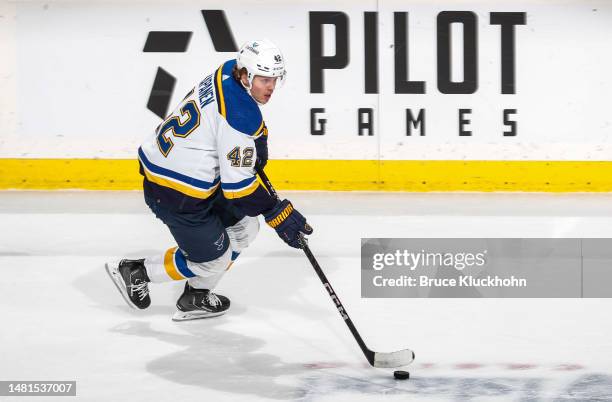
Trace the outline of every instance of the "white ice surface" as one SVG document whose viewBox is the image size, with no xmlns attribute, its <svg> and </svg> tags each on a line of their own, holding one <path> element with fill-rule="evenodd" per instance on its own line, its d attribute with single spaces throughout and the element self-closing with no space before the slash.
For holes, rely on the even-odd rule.
<svg viewBox="0 0 612 402">
<path fill-rule="evenodd" d="M 77 398 L 51 398 L 43 400 L 123 401 L 248 401 L 271 400 L 333 401 L 388 400 L 433 401 L 612 401 L 612 299 L 361 299 L 360 294 L 360 237 L 612 237 L 612 195 L 299 193 L 286 193 L 316 229 L 309 244 L 370 349 L 386 352 L 410 347 L 417 353 L 409 381 L 393 380 L 392 371 L 370 368 L 302 252 L 285 247 L 270 228 L 263 226 L 254 245 L 244 252 L 216 290 L 232 299 L 232 308 L 224 317 L 176 324 L 170 320 L 182 283 L 151 284 L 152 306 L 143 312 L 129 309 L 104 272 L 103 263 L 110 259 L 142 256 L 174 245 L 168 230 L 146 209 L 139 192 L 0 192 L 0 317 L 0 380 L 77 380 Z M 0 398 L 4 400 L 41 400 L 23 397 Z"/>
</svg>

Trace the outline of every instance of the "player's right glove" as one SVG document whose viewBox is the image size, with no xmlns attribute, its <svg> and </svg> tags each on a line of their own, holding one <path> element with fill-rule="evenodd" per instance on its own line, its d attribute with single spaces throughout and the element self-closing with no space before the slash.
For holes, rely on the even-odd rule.
<svg viewBox="0 0 612 402">
<path fill-rule="evenodd" d="M 310 235 L 313 231 L 312 227 L 308 225 L 305 218 L 298 211 L 294 209 L 290 201 L 286 199 L 279 202 L 271 211 L 264 214 L 265 219 L 269 226 L 275 229 L 280 238 L 284 240 L 289 246 L 296 248 L 301 248 L 298 238 L 300 233 Z"/>
</svg>

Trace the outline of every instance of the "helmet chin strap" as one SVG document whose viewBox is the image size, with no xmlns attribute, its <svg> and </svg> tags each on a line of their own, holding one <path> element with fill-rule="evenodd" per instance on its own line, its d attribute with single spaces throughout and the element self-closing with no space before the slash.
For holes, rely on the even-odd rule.
<svg viewBox="0 0 612 402">
<path fill-rule="evenodd" d="M 240 82 L 241 84 L 246 91 L 251 97 L 259 106 L 263 106 L 265 105 L 264 103 L 260 103 L 251 93 L 252 81 L 254 77 L 248 78 L 251 74 L 247 74 L 247 78 L 248 80 L 249 86 L 246 86 L 242 80 L 241 78 Z"/>
</svg>

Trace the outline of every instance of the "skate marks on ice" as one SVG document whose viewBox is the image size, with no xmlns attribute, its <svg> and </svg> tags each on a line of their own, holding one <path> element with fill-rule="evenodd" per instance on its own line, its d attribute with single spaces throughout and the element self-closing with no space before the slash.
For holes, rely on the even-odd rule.
<svg viewBox="0 0 612 402">
<path fill-rule="evenodd" d="M 612 375 L 597 373 L 572 374 L 561 377 L 550 377 L 544 373 L 537 373 L 533 376 L 515 376 L 501 374 L 489 376 L 470 376 L 465 372 L 456 375 L 427 374 L 411 369 L 411 380 L 399 381 L 394 379 L 390 373 L 373 373 L 364 368 L 361 373 L 344 366 L 344 370 L 335 370 L 324 369 L 316 375 L 310 375 L 303 379 L 308 392 L 303 400 L 312 401 L 330 401 L 362 399 L 375 400 L 453 401 L 460 402 L 474 401 L 559 402 L 612 402 Z"/>
<path fill-rule="evenodd" d="M 415 366 L 410 381 L 396 381 L 391 375 L 391 371 L 372 368 L 366 365 L 339 363 L 318 363 L 296 364 L 283 363 L 279 357 L 258 351 L 266 344 L 263 340 L 220 329 L 226 321 L 225 316 L 212 320 L 192 322 L 179 326 L 188 333 L 182 335 L 153 329 L 148 322 L 130 321 L 115 327 L 110 331 L 121 334 L 151 338 L 178 346 L 184 349 L 150 361 L 145 366 L 147 371 L 172 382 L 225 392 L 248 399 L 255 397 L 282 400 L 312 401 L 365 399 L 369 400 L 396 399 L 455 401 L 506 401 L 529 402 L 612 401 L 612 375 L 592 373 L 575 364 L 546 367 L 516 364 L 501 369 L 494 366 L 462 364 L 440 370 L 428 370 L 426 366 Z"/>
<path fill-rule="evenodd" d="M 309 363 L 308 353 L 300 362 L 287 363 L 278 355 L 262 352 L 267 340 L 222 329 L 229 320 L 241 320 L 247 309 L 239 303 L 232 305 L 231 316 L 181 324 L 179 334 L 162 324 L 173 314 L 175 301 L 182 289 L 182 284 L 166 284 L 153 286 L 155 304 L 146 310 L 134 312 L 122 300 L 107 277 L 99 258 L 89 257 L 79 265 L 87 267 L 70 285 L 93 302 L 90 307 L 117 314 L 120 321 L 129 320 L 112 328 L 110 332 L 127 336 L 142 337 L 172 345 L 172 352 L 143 362 L 144 371 L 179 385 L 187 385 L 224 393 L 238 400 L 257 400 L 262 399 L 307 401 L 382 400 L 447 401 L 514 401 L 527 402 L 612 401 L 612 376 L 575 364 L 565 366 L 521 363 L 502 365 L 467 363 L 451 365 L 420 363 L 410 368 L 411 380 L 395 381 L 391 371 L 373 369 L 368 366 L 342 360 L 338 363 L 321 362 Z M 239 268 L 226 277 L 229 295 L 239 295 L 238 300 L 258 300 L 257 307 L 262 310 L 298 311 L 301 319 L 321 324 L 322 317 L 335 322 L 335 310 L 302 299 L 299 288 L 288 289 L 268 284 L 286 302 L 280 308 L 274 301 L 257 298 L 258 288 L 237 286 L 244 283 L 255 283 L 256 277 L 269 269 L 258 269 L 265 259 L 244 258 Z M 291 256 L 277 255 L 278 264 L 283 268 L 272 270 L 281 284 L 291 278 L 303 286 L 309 279 L 310 269 L 286 269 L 293 262 Z M 317 349 L 300 331 L 278 325 L 272 320 L 266 324 L 284 332 L 289 341 L 303 344 L 301 350 Z M 335 268 L 335 260 L 331 257 L 327 264 Z M 345 339 L 344 331 L 338 337 Z M 101 286 L 90 286 L 93 282 Z"/>
<path fill-rule="evenodd" d="M 180 328 L 188 333 L 183 335 L 153 329 L 150 323 L 139 321 L 128 321 L 111 329 L 115 333 L 150 338 L 175 345 L 184 349 L 146 363 L 146 371 L 175 383 L 220 391 L 235 395 L 245 394 L 241 399 L 247 400 L 254 397 L 282 400 L 302 400 L 305 394 L 304 388 L 280 380 L 282 376 L 289 378 L 302 375 L 307 369 L 301 364 L 293 364 L 283 363 L 279 357 L 257 351 L 266 344 L 263 340 L 217 328 L 227 322 L 223 316 L 212 319 L 194 321 L 180 324 Z"/>
<path fill-rule="evenodd" d="M 612 375 L 590 372 L 578 364 L 540 365 L 523 363 L 495 364 L 464 363 L 449 365 L 423 363 L 411 366 L 411 379 L 407 381 L 398 381 L 393 379 L 390 371 L 372 369 L 365 364 L 361 367 L 340 362 L 312 362 L 304 366 L 319 371 L 316 375 L 310 375 L 305 378 L 305 384 L 310 391 L 304 400 L 314 401 L 366 399 L 370 400 L 461 401 L 514 401 L 527 402 L 548 401 L 552 402 L 587 401 L 612 401 Z"/>
<path fill-rule="evenodd" d="M 174 310 L 173 302 L 181 291 L 183 284 L 166 284 L 154 287 L 157 305 L 135 313 L 122 301 L 101 267 L 93 266 L 71 284 L 78 290 L 91 283 L 107 283 L 108 286 L 88 287 L 87 296 L 97 308 L 121 313 L 134 318 L 112 328 L 110 332 L 151 339 L 177 346 L 180 350 L 146 362 L 145 369 L 150 373 L 180 385 L 188 385 L 227 393 L 241 399 L 266 399 L 311 401 L 365 399 L 456 401 L 514 401 L 527 402 L 612 401 L 612 376 L 594 372 L 578 364 L 550 365 L 517 362 L 497 365 L 468 362 L 450 365 L 422 362 L 410 367 L 411 379 L 407 381 L 396 381 L 392 376 L 392 371 L 373 369 L 365 363 L 331 362 L 297 363 L 286 363 L 278 356 L 260 351 L 266 344 L 265 340 L 221 329 L 228 321 L 244 314 L 247 309 L 238 303 L 232 305 L 231 316 L 179 324 L 182 334 L 160 330 L 157 318 L 167 320 Z M 322 316 L 333 319 L 332 312 L 283 293 L 281 297 L 289 303 L 282 308 L 289 311 L 298 309 L 305 320 L 320 320 Z M 277 327 L 272 319 L 268 324 L 285 333 L 290 342 L 303 342 L 307 348 L 315 347 L 289 328 Z M 239 300 L 254 300 L 257 292 L 256 288 L 247 287 L 242 289 Z M 259 258 L 254 258 L 234 273 L 242 272 L 251 280 L 249 268 L 261 262 Z M 275 272 L 283 279 L 289 275 L 304 275 L 308 272 L 279 270 Z M 259 308 L 268 309 L 273 308 L 272 301 L 259 299 Z M 150 321 L 137 321 L 139 316 Z M 279 286 L 281 293 L 288 290 Z"/>
</svg>

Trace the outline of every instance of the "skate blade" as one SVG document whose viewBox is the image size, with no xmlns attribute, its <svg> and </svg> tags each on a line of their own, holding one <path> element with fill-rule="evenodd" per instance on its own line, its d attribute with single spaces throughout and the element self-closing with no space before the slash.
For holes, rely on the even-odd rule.
<svg viewBox="0 0 612 402">
<path fill-rule="evenodd" d="M 172 321 L 189 321 L 193 320 L 211 318 L 219 316 L 225 314 L 226 311 L 214 313 L 201 311 L 185 312 L 178 310 L 173 314 Z"/>
<path fill-rule="evenodd" d="M 134 309 L 138 309 L 137 306 L 132 303 L 127 293 L 127 290 L 120 275 L 118 271 L 118 266 L 112 266 L 108 263 L 105 264 L 105 269 L 111 279 L 115 285 L 121 295 L 128 305 L 129 306 Z"/>
</svg>

